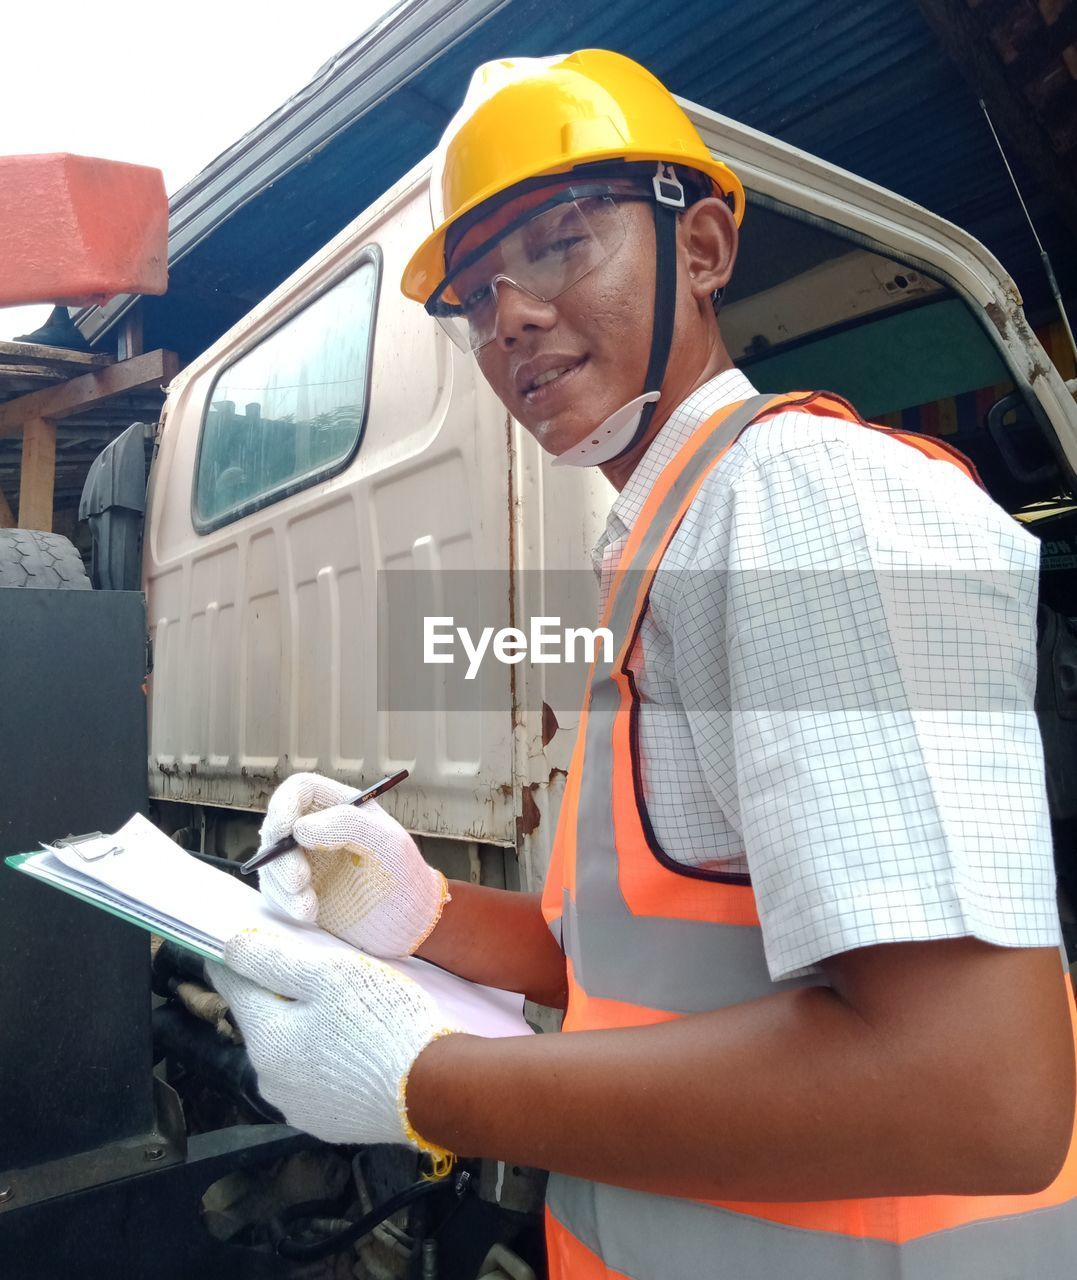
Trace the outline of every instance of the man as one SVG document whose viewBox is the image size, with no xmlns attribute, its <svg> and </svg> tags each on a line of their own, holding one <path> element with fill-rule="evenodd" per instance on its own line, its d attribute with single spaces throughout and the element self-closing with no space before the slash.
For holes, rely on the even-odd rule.
<svg viewBox="0 0 1077 1280">
<path fill-rule="evenodd" d="M 763 399 L 731 365 L 715 312 L 734 265 L 744 193 L 657 80 L 619 54 L 590 52 L 482 67 L 439 152 L 437 228 L 409 263 L 403 289 L 463 336 L 503 403 L 560 462 L 599 466 L 620 492 L 595 557 L 619 654 L 592 671 L 542 911 L 536 897 L 444 882 L 397 824 L 376 807 L 347 808 L 348 789 L 308 774 L 289 779 L 271 800 L 262 844 L 291 830 L 302 849 L 267 868 L 262 888 L 282 907 L 381 957 L 416 953 L 461 975 L 567 1009 L 564 1034 L 493 1042 L 451 1032 L 407 982 L 358 953 L 332 965 L 259 934 L 234 939 L 219 980 L 243 1027 L 263 1092 L 293 1121 L 332 1141 L 390 1141 L 547 1167 L 551 1275 L 579 1277 L 1052 1277 L 1070 1273 L 1077 1253 L 1074 1040 L 1060 960 L 1042 769 L 1032 703 L 1037 548 L 944 448 L 867 428 L 835 398 Z"/>
</svg>

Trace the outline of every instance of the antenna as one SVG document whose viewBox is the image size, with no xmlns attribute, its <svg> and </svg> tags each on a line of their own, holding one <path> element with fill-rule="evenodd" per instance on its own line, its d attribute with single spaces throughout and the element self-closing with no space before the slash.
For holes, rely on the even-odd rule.
<svg viewBox="0 0 1077 1280">
<path fill-rule="evenodd" d="M 1038 248 L 1049 286 L 1071 346 L 1077 359 L 1077 343 L 1065 307 L 1050 258 L 1040 238 L 989 112 L 984 100 L 980 97 L 979 102 L 1016 194 Z"/>
</svg>

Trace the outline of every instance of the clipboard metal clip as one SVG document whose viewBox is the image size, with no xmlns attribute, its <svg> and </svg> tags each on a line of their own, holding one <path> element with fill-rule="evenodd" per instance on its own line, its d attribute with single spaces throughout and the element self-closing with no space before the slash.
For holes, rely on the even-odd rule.
<svg viewBox="0 0 1077 1280">
<path fill-rule="evenodd" d="M 68 848 L 86 862 L 97 861 L 107 856 L 122 852 L 122 846 L 115 844 L 112 837 L 97 831 L 80 835 L 69 835 L 54 842 L 53 848 Z"/>
</svg>

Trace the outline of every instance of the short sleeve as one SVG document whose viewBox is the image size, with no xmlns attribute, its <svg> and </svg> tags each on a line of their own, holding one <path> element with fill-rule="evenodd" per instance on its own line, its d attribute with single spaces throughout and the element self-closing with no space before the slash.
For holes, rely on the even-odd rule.
<svg viewBox="0 0 1077 1280">
<path fill-rule="evenodd" d="M 1038 543 L 957 469 L 877 433 L 845 426 L 790 450 L 747 449 L 717 504 L 723 517 L 698 535 L 693 575 L 722 574 L 721 607 L 690 639 L 684 616 L 678 620 L 678 664 L 695 741 L 706 743 L 714 716 L 725 721 L 726 753 L 701 752 L 714 792 L 737 820 L 754 888 L 770 972 L 775 980 L 808 972 L 828 956 L 866 945 L 971 936 L 1002 946 L 1056 946 L 1059 934 L 1041 744 L 1034 709 Z M 720 666 L 728 668 L 727 687 L 716 694 L 709 689 Z M 684 608 L 701 592 L 688 587 Z"/>
</svg>

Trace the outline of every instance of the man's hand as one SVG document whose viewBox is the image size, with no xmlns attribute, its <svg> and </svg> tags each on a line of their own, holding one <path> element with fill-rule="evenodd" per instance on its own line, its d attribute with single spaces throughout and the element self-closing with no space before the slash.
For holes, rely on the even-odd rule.
<svg viewBox="0 0 1077 1280">
<path fill-rule="evenodd" d="M 416 983 L 384 964 L 358 952 L 328 951 L 310 942 L 251 930 L 237 935 L 228 944 L 223 965 L 208 964 L 212 983 L 228 1003 L 243 1033 L 262 1095 L 295 1126 L 333 1143 L 397 1143 L 439 1152 L 420 1138 L 408 1123 L 404 1100 L 407 1077 L 415 1058 L 432 1040 L 460 1028 L 446 1025 L 433 1001 Z"/>
<path fill-rule="evenodd" d="M 445 877 L 425 863 L 410 835 L 373 800 L 355 809 L 348 804 L 356 790 L 315 774 L 301 773 L 291 776 L 273 793 L 261 831 L 260 852 L 290 834 L 301 847 L 274 860 L 259 871 L 261 892 L 281 911 L 298 920 L 315 923 L 336 936 L 372 954 L 389 958 L 406 956 L 416 951 L 436 925 L 449 895 Z"/>
</svg>

